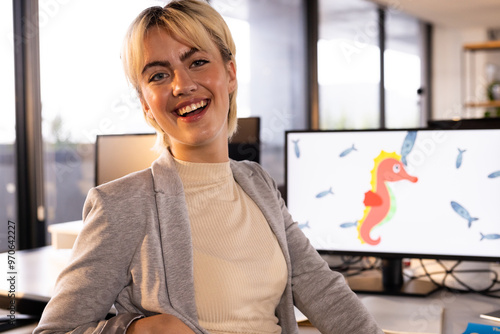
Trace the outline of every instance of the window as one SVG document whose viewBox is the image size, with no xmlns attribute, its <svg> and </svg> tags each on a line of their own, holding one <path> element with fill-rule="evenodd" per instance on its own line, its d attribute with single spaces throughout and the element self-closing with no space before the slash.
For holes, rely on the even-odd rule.
<svg viewBox="0 0 500 334">
<path fill-rule="evenodd" d="M 421 26 L 418 20 L 408 16 L 399 11 L 387 11 L 386 20 L 386 49 L 384 53 L 385 81 L 385 85 L 386 103 L 385 107 L 386 115 L 386 126 L 389 128 L 401 128 L 418 127 L 421 115 L 421 103 L 418 91 L 421 86 L 421 58 L 422 54 L 421 31 Z"/>
<path fill-rule="evenodd" d="M 422 118 L 421 103 L 419 95 L 422 81 L 422 24 L 416 19 L 403 14 L 393 8 L 383 9 L 365 0 L 340 0 L 336 1 L 320 0 L 320 17 L 318 51 L 318 68 L 320 129 L 354 129 L 388 127 L 393 128 L 401 128 L 418 127 Z M 381 49 L 383 49 L 383 67 L 381 67 Z"/>
<path fill-rule="evenodd" d="M 238 71 L 238 117 L 257 116 L 261 118 L 261 163 L 279 185 L 284 183 L 284 130 L 306 128 L 305 83 L 305 66 L 303 6 L 300 0 L 279 1 L 247 0 L 228 1 L 224 0 L 211 0 L 211 4 L 225 19 L 231 31 L 236 44 L 236 55 Z"/>
<path fill-rule="evenodd" d="M 135 94 L 126 81 L 120 58 L 121 46 L 128 26 L 141 10 L 152 5 L 159 5 L 158 1 L 142 1 L 128 0 L 47 2 L 40 0 L 39 6 L 40 24 L 40 56 L 41 88 L 44 147 L 45 200 L 47 224 L 57 223 L 81 219 L 82 207 L 88 191 L 94 184 L 94 145 L 96 134 L 154 132 L 143 119 L 140 104 Z"/>
<path fill-rule="evenodd" d="M 119 58 L 120 47 L 127 27 L 136 15 L 145 7 L 164 3 L 156 0 L 145 4 L 130 0 L 98 2 L 95 7 L 84 1 L 76 1 L 49 7 L 40 2 L 41 81 L 44 128 L 47 222 L 51 223 L 79 219 L 81 206 L 88 190 L 94 183 L 93 167 L 94 161 L 93 145 L 96 134 L 109 133 L 152 132 L 144 121 L 135 93 L 127 85 Z M 237 47 L 238 78 L 239 82 L 238 101 L 239 117 L 261 116 L 262 164 L 280 185 L 284 183 L 283 158 L 283 130 L 306 128 L 305 88 L 303 3 L 299 0 L 289 1 L 236 1 L 212 0 L 210 4 L 224 16 L 233 34 Z M 320 1 L 320 39 L 318 43 L 318 56 L 320 100 L 320 128 L 378 128 L 380 123 L 380 85 L 381 81 L 378 6 L 363 0 L 341 0 L 337 1 Z M 420 70 L 418 22 L 394 11 L 387 15 L 387 47 L 385 53 L 386 124 L 391 127 L 413 126 L 418 124 L 418 98 L 416 92 L 420 85 Z M 120 7 L 120 15 L 113 18 L 113 24 L 109 24 L 108 15 Z M 93 17 L 93 24 L 88 23 L 87 17 Z"/>
<path fill-rule="evenodd" d="M 378 128 L 379 122 L 380 50 L 378 44 L 379 37 L 377 6 L 363 0 L 346 0 L 332 1 L 324 0 L 319 2 L 320 14 L 318 50 L 319 112 L 321 129 L 345 129 Z"/>
<path fill-rule="evenodd" d="M 0 137 L 0 222 L 2 227 L 0 230 L 0 253 L 9 250 L 8 245 L 7 228 L 9 219 L 15 223 L 17 219 L 16 186 L 15 147 L 15 92 L 14 69 L 13 15 L 12 1 L 0 1 L 0 74 L 0 90 L 2 94 L 0 101 Z"/>
<path fill-rule="evenodd" d="M 128 26 L 141 10 L 152 5 L 163 5 L 159 2 L 116 1 L 103 2 L 73 1 L 49 8 L 40 0 L 40 50 L 42 107 L 45 160 L 45 189 L 46 219 L 48 224 L 81 219 L 81 209 L 88 191 L 94 184 L 94 142 L 96 134 L 147 132 L 154 131 L 144 121 L 138 100 L 127 84 L 119 57 L 122 41 Z M 305 108 L 303 94 L 296 94 L 304 88 L 302 37 L 302 21 L 301 0 L 271 3 L 260 1 L 238 1 L 236 6 L 234 2 L 212 1 L 212 5 L 226 18 L 237 44 L 239 117 L 261 116 L 262 164 L 281 185 L 284 181 L 283 161 L 284 157 L 284 130 L 305 126 Z M 118 7 L 121 15 L 114 15 L 110 25 L 109 15 L 116 12 Z"/>
</svg>

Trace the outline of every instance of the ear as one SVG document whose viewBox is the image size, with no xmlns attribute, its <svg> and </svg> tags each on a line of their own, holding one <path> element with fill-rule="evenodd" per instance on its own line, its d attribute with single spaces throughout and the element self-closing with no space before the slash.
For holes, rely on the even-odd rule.
<svg viewBox="0 0 500 334">
<path fill-rule="evenodd" d="M 235 91 L 237 87 L 236 67 L 235 61 L 231 60 L 229 61 L 228 61 L 226 65 L 228 77 L 228 92 L 229 94 Z"/>
<path fill-rule="evenodd" d="M 142 106 L 143 111 L 148 118 L 153 119 L 154 119 L 154 115 L 153 115 L 149 106 L 146 101 L 145 101 L 143 97 L 140 97 L 140 102 Z"/>
</svg>

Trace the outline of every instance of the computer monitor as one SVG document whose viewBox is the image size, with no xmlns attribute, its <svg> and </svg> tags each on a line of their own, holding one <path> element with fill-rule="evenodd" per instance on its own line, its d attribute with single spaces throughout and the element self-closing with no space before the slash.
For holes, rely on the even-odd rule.
<svg viewBox="0 0 500 334">
<path fill-rule="evenodd" d="M 375 282 L 353 279 L 350 283 L 353 290 L 392 294 L 427 295 L 436 287 L 433 283 L 417 280 L 403 283 L 401 259 L 409 258 L 449 259 L 500 262 L 500 129 L 438 130 L 420 129 L 414 130 L 293 131 L 286 132 L 286 173 L 287 205 L 290 212 L 312 244 L 322 254 L 330 254 L 380 257 L 385 265 L 382 278 L 375 278 Z"/>
<path fill-rule="evenodd" d="M 152 133 L 141 133 L 137 134 L 120 134 L 98 135 L 96 139 L 95 162 L 95 185 L 99 185 L 113 180 L 133 172 L 141 170 L 150 167 L 153 161 L 159 157 L 160 153 L 153 149 L 156 139 L 156 134 Z M 238 161 L 245 160 L 260 162 L 260 117 L 248 117 L 246 118 L 238 118 L 238 126 L 237 131 L 233 136 L 228 144 L 228 152 L 230 158 Z"/>
<path fill-rule="evenodd" d="M 95 165 L 95 186 L 100 185 L 131 173 L 150 167 L 152 162 L 158 158 L 161 153 L 153 150 L 156 140 L 156 134 L 152 133 L 142 133 L 138 134 L 122 134 L 100 135 L 96 136 Z"/>
<path fill-rule="evenodd" d="M 484 118 L 468 119 L 446 120 L 430 120 L 427 122 L 429 128 L 438 129 L 474 129 L 483 128 L 500 129 L 500 117 L 493 117 L 491 118 Z"/>
<path fill-rule="evenodd" d="M 260 117 L 245 117 L 243 118 L 238 118 L 238 127 L 236 132 L 229 141 L 228 148 L 229 157 L 234 160 L 239 161 L 245 160 L 254 161 L 260 163 Z"/>
</svg>

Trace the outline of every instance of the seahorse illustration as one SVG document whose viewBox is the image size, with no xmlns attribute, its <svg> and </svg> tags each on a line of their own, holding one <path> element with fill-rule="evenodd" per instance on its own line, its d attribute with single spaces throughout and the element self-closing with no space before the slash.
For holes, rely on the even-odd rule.
<svg viewBox="0 0 500 334">
<path fill-rule="evenodd" d="M 393 182 L 406 179 L 414 183 L 418 181 L 418 178 L 408 175 L 401 161 L 401 156 L 395 153 L 388 153 L 382 150 L 378 157 L 374 159 L 374 167 L 371 172 L 372 176 L 371 183 L 372 189 L 365 193 L 365 197 L 364 201 L 365 207 L 363 218 L 358 223 L 358 237 L 362 243 L 366 243 L 370 245 L 377 245 L 381 240 L 380 236 L 375 240 L 371 238 L 370 233 L 374 227 L 391 219 L 395 211 L 395 199 L 389 188 L 387 187 L 386 182 Z"/>
</svg>

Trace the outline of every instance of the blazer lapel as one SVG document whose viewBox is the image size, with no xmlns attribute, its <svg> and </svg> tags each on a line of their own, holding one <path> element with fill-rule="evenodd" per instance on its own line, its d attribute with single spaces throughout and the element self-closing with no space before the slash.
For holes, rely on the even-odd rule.
<svg viewBox="0 0 500 334">
<path fill-rule="evenodd" d="M 270 227 L 274 233 L 282 250 L 287 265 L 288 277 L 288 282 L 284 293 L 277 308 L 276 312 L 283 330 L 294 329 L 292 333 L 296 333 L 296 322 L 293 313 L 293 301 L 291 288 L 292 270 L 291 260 L 289 254 L 282 208 L 283 203 L 277 195 L 270 182 L 273 182 L 269 176 L 266 180 L 264 175 L 257 174 L 245 165 L 233 162 L 231 164 L 235 180 L 256 204 L 260 208 Z"/>
<path fill-rule="evenodd" d="M 288 267 L 291 268 L 287 242 L 286 239 L 286 233 L 284 229 L 283 218 L 281 211 L 276 208 L 280 208 L 280 204 L 270 187 L 263 178 L 258 175 L 255 175 L 254 171 L 248 168 L 243 164 L 231 161 L 231 166 L 235 180 L 256 204 L 260 209 L 275 235 L 282 250 Z M 269 191 L 262 191 L 265 189 L 269 189 Z M 291 274 L 290 268 L 289 275 Z"/>
<path fill-rule="evenodd" d="M 192 323 L 198 327 L 194 290 L 193 265 L 193 257 L 190 224 L 182 183 L 177 173 L 174 160 L 167 150 L 152 165 L 152 170 L 158 215 L 159 227 L 167 289 L 170 304 L 179 314 L 188 318 Z"/>
</svg>

